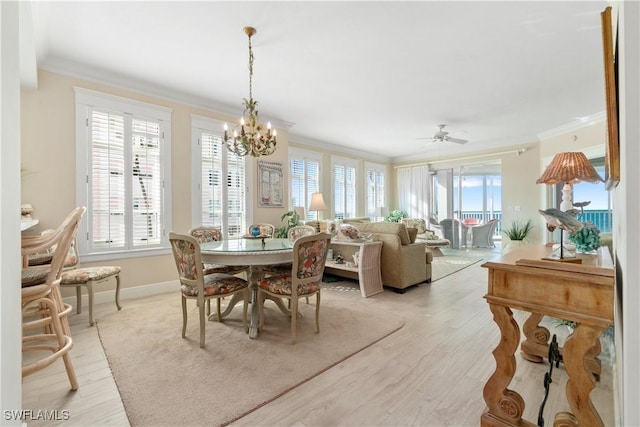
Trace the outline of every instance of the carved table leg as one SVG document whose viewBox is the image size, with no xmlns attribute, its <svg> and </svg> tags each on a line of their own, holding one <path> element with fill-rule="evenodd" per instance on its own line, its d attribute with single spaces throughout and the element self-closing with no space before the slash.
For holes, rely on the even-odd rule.
<svg viewBox="0 0 640 427">
<path fill-rule="evenodd" d="M 501 341 L 493 352 L 496 363 L 496 369 L 485 385 L 483 392 L 484 399 L 488 407 L 487 411 L 481 415 L 481 426 L 531 426 L 535 425 L 522 419 L 525 406 L 524 400 L 518 393 L 507 388 L 516 372 L 516 359 L 514 355 L 520 340 L 520 331 L 517 323 L 513 318 L 513 314 L 510 308 L 489 303 L 495 322 L 501 330 Z"/>
<path fill-rule="evenodd" d="M 550 333 L 548 329 L 539 325 L 540 321 L 544 318 L 542 314 L 535 313 L 531 313 L 523 325 L 523 330 L 524 334 L 527 339 L 521 344 L 521 355 L 523 359 L 537 363 L 543 362 L 543 359 L 548 356 Z"/>
<path fill-rule="evenodd" d="M 251 309 L 249 333 L 249 337 L 253 339 L 257 337 L 258 333 L 259 313 L 257 290 L 258 286 L 258 282 L 262 279 L 263 275 L 263 270 L 261 266 L 251 266 L 249 277 L 249 287 L 251 291 Z"/>
<path fill-rule="evenodd" d="M 602 332 L 602 328 L 587 325 L 579 324 L 565 343 L 563 357 L 565 367 L 569 377 L 566 388 L 567 400 L 573 413 L 558 413 L 554 423 L 554 427 L 575 426 L 604 426 L 601 418 L 591 402 L 590 393 L 595 386 L 595 378 L 588 368 L 587 362 L 595 359 L 594 349 L 598 348 L 597 342 Z"/>
</svg>

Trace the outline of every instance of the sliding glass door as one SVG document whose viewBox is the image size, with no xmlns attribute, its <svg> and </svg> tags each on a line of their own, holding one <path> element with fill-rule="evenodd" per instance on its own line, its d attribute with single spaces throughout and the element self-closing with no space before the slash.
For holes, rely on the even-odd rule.
<svg viewBox="0 0 640 427">
<path fill-rule="evenodd" d="M 432 181 L 433 189 L 432 212 L 438 219 L 453 218 L 479 223 L 485 223 L 493 219 L 501 219 L 501 201 L 502 187 L 500 166 L 500 163 L 466 165 L 448 169 L 433 170 Z M 498 237 L 501 232 L 500 223 L 495 231 Z"/>
</svg>

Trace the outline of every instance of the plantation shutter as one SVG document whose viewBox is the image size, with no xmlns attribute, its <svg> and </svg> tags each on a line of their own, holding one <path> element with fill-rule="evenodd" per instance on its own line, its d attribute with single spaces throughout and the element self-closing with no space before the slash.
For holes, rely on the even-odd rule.
<svg viewBox="0 0 640 427">
<path fill-rule="evenodd" d="M 354 217 L 356 212 L 356 169 L 355 167 L 335 162 L 333 166 L 334 194 L 334 218 L 339 219 Z"/>
<path fill-rule="evenodd" d="M 227 155 L 227 193 L 228 215 L 226 232 L 229 237 L 239 237 L 243 235 L 246 228 L 246 200 L 245 191 L 246 187 L 245 182 L 245 163 L 243 158 L 234 154 L 228 150 L 224 150 Z"/>
<path fill-rule="evenodd" d="M 94 110 L 91 115 L 90 124 L 90 134 L 91 184 L 90 203 L 92 215 L 88 217 L 90 224 L 92 246 L 97 249 L 124 248 L 126 243 L 125 238 L 125 156 L 124 137 L 125 131 L 124 116 L 120 114 L 112 114 L 108 112 Z"/>
<path fill-rule="evenodd" d="M 133 149 L 132 168 L 133 179 L 132 184 L 132 208 L 133 246 L 137 248 L 160 244 L 162 232 L 162 196 L 161 159 L 160 147 L 161 143 L 160 123 L 139 118 L 132 118 L 131 122 L 132 134 L 131 140 Z"/>
<path fill-rule="evenodd" d="M 201 169 L 200 185 L 201 191 L 201 225 L 212 226 L 221 229 L 223 234 L 229 238 L 242 236 L 246 228 L 246 200 L 245 165 L 244 158 L 236 155 L 226 149 L 220 135 L 207 130 L 198 129 L 201 151 L 200 155 Z"/>
<path fill-rule="evenodd" d="M 290 196 L 291 204 L 290 209 L 299 206 L 304 207 L 307 216 L 306 220 L 311 219 L 308 211 L 308 207 L 311 200 L 312 193 L 319 191 L 319 173 L 320 165 L 318 161 L 301 158 L 292 158 L 290 161 Z"/>
<path fill-rule="evenodd" d="M 89 124 L 90 193 L 89 198 L 90 209 L 89 222 L 89 245 L 91 251 L 103 251 L 149 247 L 156 247 L 161 244 L 163 225 L 163 182 L 161 174 L 161 154 L 162 134 L 160 121 L 97 109 L 90 109 Z"/>
<path fill-rule="evenodd" d="M 367 199 L 366 203 L 367 209 L 367 216 L 372 217 L 377 217 L 378 209 L 384 207 L 385 181 L 385 176 L 383 171 L 373 164 L 368 164 L 366 172 L 366 195 Z"/>
</svg>

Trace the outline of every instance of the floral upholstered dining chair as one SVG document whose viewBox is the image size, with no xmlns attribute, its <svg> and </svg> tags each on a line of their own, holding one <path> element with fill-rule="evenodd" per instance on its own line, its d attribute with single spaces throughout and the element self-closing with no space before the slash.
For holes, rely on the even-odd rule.
<svg viewBox="0 0 640 427">
<path fill-rule="evenodd" d="M 202 243 L 218 241 L 222 240 L 222 234 L 219 228 L 207 226 L 200 226 L 191 229 L 188 233 L 191 236 L 195 238 L 198 243 Z M 243 273 L 248 274 L 249 266 L 244 265 L 232 266 L 221 265 L 219 264 L 204 263 L 203 266 L 205 275 L 218 273 L 235 274 Z"/>
<path fill-rule="evenodd" d="M 300 298 L 316 295 L 315 322 L 315 331 L 319 333 L 320 294 L 326 259 L 331 240 L 331 235 L 324 233 L 301 237 L 295 241 L 293 251 L 294 258 L 291 271 L 287 273 L 264 278 L 258 282 L 258 299 L 260 318 L 260 328 L 264 323 L 264 303 L 266 296 L 289 299 L 291 312 L 291 343 L 296 343 L 298 308 L 298 302 Z"/>
<path fill-rule="evenodd" d="M 290 242 L 293 243 L 301 237 L 316 234 L 316 229 L 313 227 L 305 225 L 295 226 L 289 229 L 287 233 L 287 236 Z M 292 267 L 292 263 L 285 264 L 280 264 L 268 266 L 263 267 L 263 271 L 267 274 L 274 275 L 278 275 L 285 274 L 291 272 Z"/>
<path fill-rule="evenodd" d="M 205 301 L 208 302 L 212 299 L 216 299 L 217 305 L 217 320 L 222 322 L 221 309 L 221 299 L 241 292 L 244 300 L 242 319 L 245 332 L 248 332 L 247 315 L 247 310 L 250 296 L 247 281 L 239 277 L 223 273 L 203 275 L 202 260 L 199 242 L 193 237 L 189 235 L 183 235 L 171 232 L 169 238 L 178 274 L 180 284 L 183 319 L 182 338 L 186 337 L 187 313 L 186 300 L 192 299 L 197 301 L 199 312 L 200 349 L 205 347 Z"/>
</svg>

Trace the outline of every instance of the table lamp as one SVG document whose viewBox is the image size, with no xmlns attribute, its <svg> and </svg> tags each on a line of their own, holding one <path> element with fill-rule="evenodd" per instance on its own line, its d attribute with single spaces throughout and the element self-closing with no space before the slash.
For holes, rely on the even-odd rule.
<svg viewBox="0 0 640 427">
<path fill-rule="evenodd" d="M 312 193 L 312 198 L 308 210 L 313 212 L 314 210 L 316 213 L 316 218 L 314 224 L 308 224 L 314 226 L 317 232 L 321 231 L 320 230 L 320 224 L 318 220 L 318 212 L 322 210 L 327 210 L 328 208 L 324 201 L 323 194 L 319 192 L 315 193 Z"/>
<path fill-rule="evenodd" d="M 560 212 L 566 212 L 573 209 L 572 198 L 572 185 L 579 182 L 584 181 L 593 183 L 604 182 L 584 153 L 580 152 L 565 152 L 556 154 L 553 159 L 544 172 L 536 182 L 538 184 L 554 185 L 560 183 L 564 183 L 562 191 L 562 201 L 560 205 Z M 565 243 L 561 236 L 559 260 L 565 259 L 565 252 L 563 247 Z M 572 252 L 568 252 L 570 258 Z M 574 252 L 573 257 L 576 257 Z"/>
</svg>

